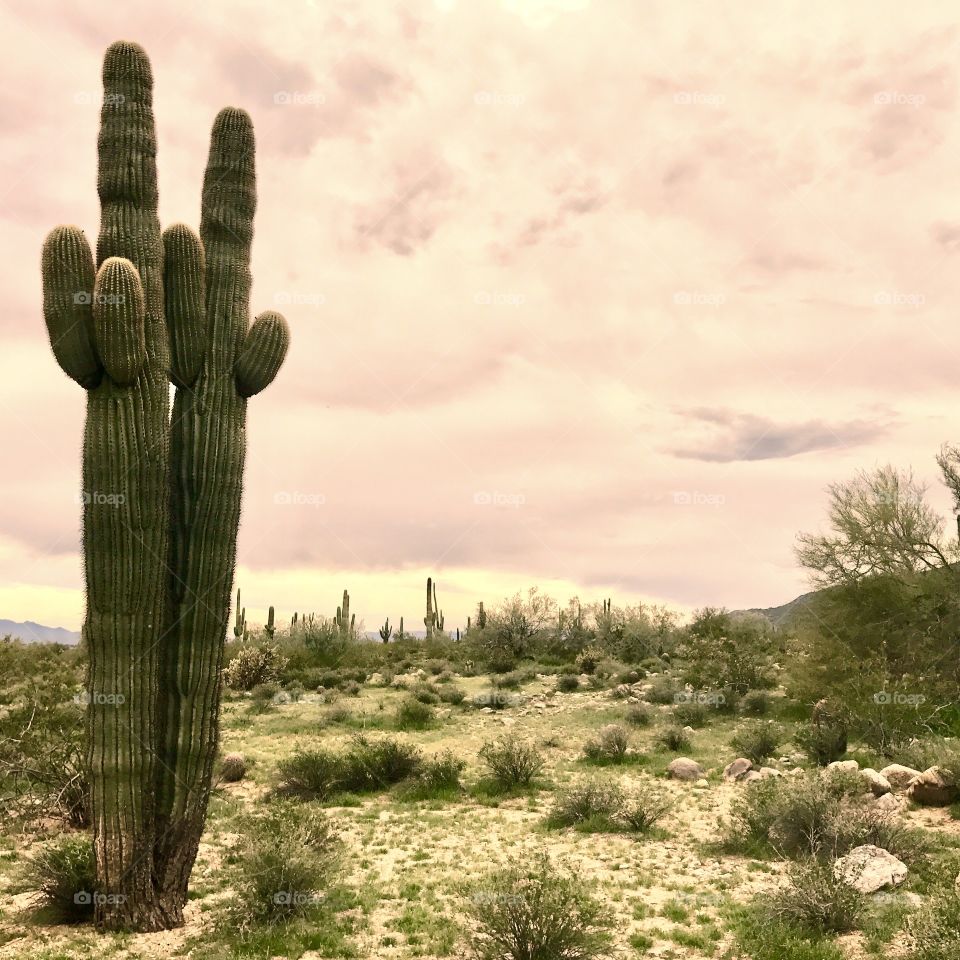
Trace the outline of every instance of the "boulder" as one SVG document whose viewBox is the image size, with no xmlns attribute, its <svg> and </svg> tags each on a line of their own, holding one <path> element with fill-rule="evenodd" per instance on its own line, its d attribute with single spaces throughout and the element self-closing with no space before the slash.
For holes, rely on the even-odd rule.
<svg viewBox="0 0 960 960">
<path fill-rule="evenodd" d="M 891 764 L 879 771 L 879 774 L 889 782 L 894 792 L 904 792 L 909 786 L 912 780 L 920 775 L 920 771 L 905 766 L 900 764 Z"/>
<path fill-rule="evenodd" d="M 882 812 L 891 814 L 899 812 L 901 808 L 902 798 L 892 793 L 888 793 L 877 798 L 875 807 Z"/>
<path fill-rule="evenodd" d="M 889 781 L 878 772 L 871 768 L 865 768 L 860 771 L 860 776 L 863 778 L 871 792 L 876 798 L 892 792 L 892 786 Z"/>
<path fill-rule="evenodd" d="M 885 888 L 897 886 L 907 878 L 908 868 L 904 863 L 884 849 L 870 844 L 857 847 L 834 863 L 834 875 L 865 895 Z"/>
<path fill-rule="evenodd" d="M 827 773 L 856 774 L 859 770 L 859 763 L 855 760 L 841 760 L 829 763 L 826 768 Z"/>
<path fill-rule="evenodd" d="M 775 778 L 783 776 L 782 772 L 777 769 L 765 766 L 758 771 L 761 779 L 766 779 Z"/>
<path fill-rule="evenodd" d="M 367 683 L 372 686 L 385 686 L 385 678 L 380 672 L 373 672 L 368 678 Z"/>
<path fill-rule="evenodd" d="M 916 803 L 927 806 L 947 806 L 960 799 L 960 788 L 955 777 L 950 771 L 938 766 L 934 766 L 920 774 L 912 780 L 907 790 L 907 797 Z"/>
<path fill-rule="evenodd" d="M 680 757 L 675 759 L 669 764 L 667 769 L 668 777 L 679 780 L 693 782 L 705 778 L 705 772 L 699 763 L 688 758 Z"/>
<path fill-rule="evenodd" d="M 736 781 L 742 779 L 753 767 L 752 761 L 746 758 L 738 758 L 733 761 L 724 768 L 722 777 L 726 780 Z"/>
</svg>

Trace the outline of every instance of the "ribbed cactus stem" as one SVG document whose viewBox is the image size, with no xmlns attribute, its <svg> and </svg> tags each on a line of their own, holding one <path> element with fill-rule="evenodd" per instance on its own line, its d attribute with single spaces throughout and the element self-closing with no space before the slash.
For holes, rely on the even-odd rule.
<svg viewBox="0 0 960 960">
<path fill-rule="evenodd" d="M 431 639 L 434 633 L 435 617 L 433 605 L 434 595 L 432 577 L 427 577 L 426 604 L 426 614 L 424 620 L 426 631 L 426 638 Z"/>
<path fill-rule="evenodd" d="M 273 639 L 275 632 L 275 614 L 274 607 L 271 605 L 268 610 L 268 616 L 265 631 L 267 635 L 270 639 Z"/>
</svg>

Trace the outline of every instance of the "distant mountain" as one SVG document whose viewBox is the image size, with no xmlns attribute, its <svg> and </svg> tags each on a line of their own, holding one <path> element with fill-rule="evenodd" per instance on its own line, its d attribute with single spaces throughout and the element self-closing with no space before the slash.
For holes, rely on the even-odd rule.
<svg viewBox="0 0 960 960">
<path fill-rule="evenodd" d="M 777 627 L 789 626 L 794 620 L 811 601 L 823 591 L 813 591 L 801 595 L 782 605 L 769 608 L 751 608 L 747 610 L 733 611 L 737 613 L 744 613 L 760 614 L 766 617 Z"/>
<path fill-rule="evenodd" d="M 59 627 L 49 627 L 30 621 L 20 623 L 0 618 L 0 638 L 8 636 L 16 637 L 27 643 L 57 643 L 67 645 L 76 645 L 80 639 L 80 633 Z"/>
</svg>

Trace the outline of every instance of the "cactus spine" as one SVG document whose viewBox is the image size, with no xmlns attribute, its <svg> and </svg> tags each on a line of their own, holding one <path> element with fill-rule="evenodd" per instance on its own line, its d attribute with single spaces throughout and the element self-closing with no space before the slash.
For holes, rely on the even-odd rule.
<svg viewBox="0 0 960 960">
<path fill-rule="evenodd" d="M 387 617 L 383 626 L 379 630 L 379 634 L 384 644 L 388 643 L 393 631 L 389 623 L 389 617 Z"/>
<path fill-rule="evenodd" d="M 224 110 L 215 123 L 203 199 L 202 240 L 182 224 L 159 233 L 152 68 L 137 44 L 117 42 L 106 51 L 103 68 L 104 99 L 98 143 L 98 190 L 102 210 L 96 262 L 82 231 L 75 227 L 56 227 L 45 241 L 42 257 L 43 311 L 55 359 L 87 392 L 83 452 L 83 532 L 86 613 L 83 631 L 89 655 L 88 693 L 113 696 L 91 696 L 87 714 L 87 748 L 98 894 L 94 920 L 103 929 L 159 930 L 179 924 L 205 815 L 218 734 L 221 659 L 229 617 L 244 449 L 245 401 L 271 381 L 283 359 L 289 334 L 278 314 L 264 314 L 247 330 L 248 261 L 254 201 L 252 129 L 243 111 Z M 178 388 L 171 421 L 169 381 Z"/>
</svg>

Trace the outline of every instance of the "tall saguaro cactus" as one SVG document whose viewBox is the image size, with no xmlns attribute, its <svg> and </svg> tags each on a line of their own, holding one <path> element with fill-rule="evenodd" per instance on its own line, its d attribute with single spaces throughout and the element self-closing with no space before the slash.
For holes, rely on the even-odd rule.
<svg viewBox="0 0 960 960">
<path fill-rule="evenodd" d="M 82 458 L 84 568 L 87 606 L 84 631 L 88 652 L 87 752 L 98 885 L 97 919 L 106 926 L 136 925 L 151 930 L 164 925 L 151 888 L 152 858 L 143 855 L 153 841 L 154 709 L 163 628 L 168 534 L 167 490 L 169 463 L 168 344 L 163 322 L 162 248 L 159 221 L 151 69 L 145 54 L 133 44 L 113 44 L 106 53 L 103 66 L 104 101 L 98 145 L 98 190 L 102 214 L 95 263 L 84 234 L 77 227 L 58 227 L 47 237 L 42 254 L 44 313 L 53 352 L 62 369 L 88 391 Z"/>
<path fill-rule="evenodd" d="M 218 741 L 222 661 L 235 559 L 246 445 L 246 400 L 269 386 L 283 362 L 290 336 L 283 316 L 268 310 L 249 323 L 250 257 L 256 201 L 253 126 L 245 111 L 226 108 L 215 118 L 202 194 L 200 242 L 179 224 L 167 229 L 162 237 L 170 278 L 185 276 L 202 283 L 202 297 L 167 303 L 167 320 L 175 347 L 173 381 L 177 387 L 171 424 L 171 522 L 166 701 L 158 786 L 158 839 L 156 869 L 162 894 L 170 903 L 183 903 L 205 820 Z"/>
<path fill-rule="evenodd" d="M 277 313 L 264 313 L 248 328 L 249 258 L 255 200 L 252 126 L 245 112 L 225 109 L 214 124 L 202 205 L 201 238 L 180 224 L 160 234 L 151 66 L 139 45 L 120 41 L 108 48 L 103 66 L 104 100 L 98 144 L 101 221 L 96 261 L 80 228 L 59 226 L 47 237 L 42 256 L 44 315 L 54 355 L 63 370 L 86 390 L 87 408 L 83 448 L 83 535 L 86 606 L 84 634 L 89 652 L 87 746 L 97 883 L 96 920 L 101 927 L 155 930 L 179 924 L 206 811 L 218 734 L 222 652 L 228 623 L 245 446 L 245 401 L 273 381 L 289 343 L 286 323 Z M 171 423 L 168 397 L 171 380 L 178 389 Z"/>
</svg>

